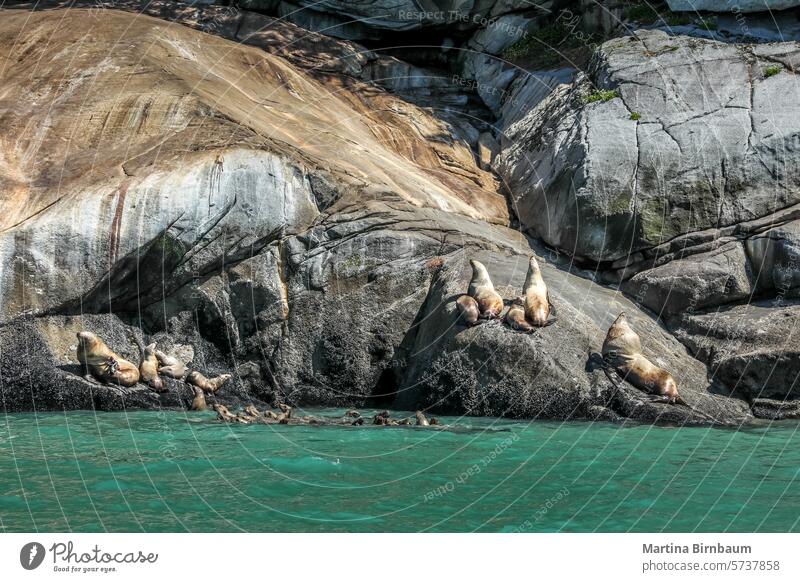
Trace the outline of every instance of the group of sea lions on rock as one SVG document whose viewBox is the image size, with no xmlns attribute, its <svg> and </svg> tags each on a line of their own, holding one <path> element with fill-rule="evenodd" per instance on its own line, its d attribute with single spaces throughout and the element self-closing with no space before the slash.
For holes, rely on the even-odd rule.
<svg viewBox="0 0 800 582">
<path fill-rule="evenodd" d="M 422 411 L 416 411 L 414 420 L 407 417 L 400 420 L 391 419 L 389 411 L 385 410 L 374 415 L 368 422 L 357 409 L 348 411 L 340 418 L 326 418 L 307 415 L 300 417 L 293 415 L 294 409 L 284 404 L 277 404 L 280 414 L 268 409 L 261 412 L 252 403 L 237 414 L 233 414 L 226 406 L 214 403 L 213 408 L 217 413 L 217 418 L 223 422 L 245 424 L 275 424 L 298 425 L 326 425 L 361 426 L 368 424 L 382 426 L 442 426 L 435 417 L 428 419 Z"/>
<path fill-rule="evenodd" d="M 192 410 L 206 410 L 205 393 L 214 393 L 231 378 L 231 374 L 223 374 L 210 379 L 197 371 L 190 371 L 185 363 L 156 349 L 156 343 L 144 346 L 138 341 L 142 356 L 142 361 L 138 367 L 134 364 L 122 358 L 109 348 L 102 339 L 92 332 L 83 331 L 76 333 L 78 340 L 77 357 L 87 379 L 95 379 L 107 384 L 112 384 L 131 388 L 141 381 L 160 394 L 167 391 L 161 376 L 179 380 L 183 379 L 194 388 L 195 397 L 192 403 Z"/>
<path fill-rule="evenodd" d="M 536 258 L 531 256 L 522 295 L 515 298 L 504 317 L 505 323 L 514 330 L 532 333 L 536 328 L 549 326 L 555 323 L 555 310 L 551 302 Z M 473 272 L 467 293 L 456 300 L 458 311 L 467 325 L 472 326 L 486 320 L 500 319 L 504 308 L 504 300 L 495 289 L 486 267 L 477 260 L 470 260 Z"/>
<path fill-rule="evenodd" d="M 619 385 L 611 378 L 609 371 L 614 371 L 624 380 L 658 400 L 671 404 L 679 404 L 689 407 L 695 412 L 713 420 L 710 416 L 693 408 L 679 395 L 676 382 L 670 373 L 652 363 L 642 354 L 641 341 L 638 335 L 629 325 L 623 311 L 608 330 L 602 349 L 602 366 L 609 380 L 619 389 Z M 555 310 L 552 304 L 536 258 L 531 256 L 522 295 L 515 298 L 502 319 L 512 329 L 532 334 L 538 328 L 546 327 L 556 323 Z M 504 308 L 503 298 L 495 289 L 486 267 L 477 260 L 470 260 L 472 276 L 467 293 L 456 300 L 459 317 L 470 327 L 487 320 L 500 319 Z"/>
<path fill-rule="evenodd" d="M 197 371 L 190 371 L 185 363 L 156 349 L 156 344 L 139 345 L 143 357 L 139 367 L 117 355 L 96 335 L 87 331 L 77 333 L 79 342 L 77 356 L 86 374 L 106 383 L 130 388 L 141 381 L 157 392 L 167 391 L 160 376 L 184 380 L 194 388 L 195 395 L 191 405 L 192 410 L 202 411 L 209 408 L 204 395 L 216 393 L 232 376 L 228 373 L 209 379 Z M 641 339 L 628 323 L 624 312 L 620 314 L 609 328 L 602 347 L 602 366 L 609 380 L 618 388 L 609 371 L 614 372 L 637 388 L 666 403 L 683 405 L 708 418 L 713 418 L 693 408 L 679 395 L 676 382 L 669 372 L 655 365 L 642 354 Z M 502 319 L 512 329 L 528 333 L 555 323 L 555 312 L 536 258 L 531 256 L 522 296 L 516 297 Z M 467 293 L 456 300 L 460 318 L 471 327 L 483 321 L 501 319 L 504 308 L 503 298 L 495 289 L 486 267 L 477 260 L 470 260 L 473 272 Z M 278 424 L 334 424 L 365 425 L 365 419 L 356 411 L 350 411 L 341 420 L 334 422 L 309 416 L 298 418 L 292 417 L 292 407 L 279 403 L 280 414 L 269 410 L 260 413 L 252 404 L 236 415 L 221 404 L 213 404 L 219 419 L 226 422 Z M 370 424 L 388 426 L 410 425 L 415 422 L 408 418 L 393 420 L 387 410 L 372 417 Z M 429 420 L 419 411 L 415 414 L 416 426 L 429 426 L 438 424 L 435 418 Z"/>
</svg>

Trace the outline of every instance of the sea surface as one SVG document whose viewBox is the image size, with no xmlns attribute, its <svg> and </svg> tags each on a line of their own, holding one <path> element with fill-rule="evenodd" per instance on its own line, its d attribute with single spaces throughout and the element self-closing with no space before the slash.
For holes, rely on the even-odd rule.
<svg viewBox="0 0 800 582">
<path fill-rule="evenodd" d="M 7 415 L 0 417 L 0 531 L 156 532 L 279 531 L 332 532 L 472 532 L 503 532 L 800 531 L 800 440 L 797 423 L 774 423 L 747 429 L 677 428 L 596 423 L 516 422 L 484 418 L 442 418 L 451 428 L 242 425 L 219 424 L 213 413 L 137 412 L 124 413 L 81 412 Z M 333 416 L 343 411 L 317 408 L 310 413 Z"/>
</svg>

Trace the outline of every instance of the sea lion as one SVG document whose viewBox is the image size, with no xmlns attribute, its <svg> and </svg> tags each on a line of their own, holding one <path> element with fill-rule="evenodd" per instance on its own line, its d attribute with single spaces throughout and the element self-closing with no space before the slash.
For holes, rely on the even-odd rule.
<svg viewBox="0 0 800 582">
<path fill-rule="evenodd" d="M 431 426 L 433 426 L 440 425 L 440 424 L 439 420 L 435 417 L 431 417 L 430 421 L 429 421 Z"/>
<path fill-rule="evenodd" d="M 361 413 L 357 410 L 348 410 L 345 414 L 346 417 L 350 417 L 357 418 L 361 416 Z"/>
<path fill-rule="evenodd" d="M 227 422 L 235 422 L 238 418 L 230 412 L 227 407 L 221 404 L 215 404 L 211 407 L 217 412 L 218 419 Z"/>
<path fill-rule="evenodd" d="M 430 426 L 430 423 L 422 411 L 416 411 L 415 415 L 416 419 L 416 425 L 419 426 Z"/>
<path fill-rule="evenodd" d="M 192 371 L 186 379 L 186 382 L 194 386 L 197 386 L 201 388 L 206 392 L 213 394 L 229 380 L 232 376 L 229 374 L 223 374 L 211 379 L 205 377 L 204 375 L 197 371 Z"/>
<path fill-rule="evenodd" d="M 639 335 L 629 326 L 625 312 L 621 312 L 608 330 L 602 349 L 602 355 L 605 363 L 616 370 L 621 377 L 637 388 L 656 396 L 671 404 L 682 404 L 690 407 L 679 395 L 676 382 L 669 372 L 653 364 L 642 353 Z"/>
<path fill-rule="evenodd" d="M 523 287 L 524 307 L 524 313 L 525 317 L 529 323 L 536 327 L 543 327 L 551 325 L 555 322 L 554 311 L 553 305 L 550 301 L 547 287 L 542 277 L 540 268 L 536 258 L 532 255 L 529 260 L 529 266 L 525 282 Z"/>
<path fill-rule="evenodd" d="M 124 387 L 130 387 L 135 386 L 139 379 L 139 370 L 137 366 L 114 353 L 98 336 L 91 332 L 81 331 L 76 334 L 78 340 L 77 357 L 87 373 L 104 382 L 111 384 L 117 384 Z"/>
<path fill-rule="evenodd" d="M 364 418 L 362 417 L 358 417 L 352 422 L 352 426 L 362 426 L 364 423 Z"/>
<path fill-rule="evenodd" d="M 159 376 L 158 371 L 159 363 L 155 353 L 155 348 L 156 344 L 153 343 L 143 348 L 142 361 L 139 368 L 140 380 L 157 392 L 162 393 L 167 391 L 162 380 Z"/>
<path fill-rule="evenodd" d="M 249 415 L 258 418 L 262 417 L 261 413 L 254 405 L 250 404 L 244 408 L 244 412 Z"/>
<path fill-rule="evenodd" d="M 477 325 L 479 323 L 480 315 L 479 305 L 475 299 L 469 295 L 461 295 L 456 301 L 459 317 L 466 325 L 471 326 Z"/>
<path fill-rule="evenodd" d="M 513 302 L 506 314 L 505 319 L 506 324 L 511 328 L 515 330 L 530 333 L 534 332 L 536 328 L 526 321 L 525 301 L 523 297 L 517 297 Z"/>
<path fill-rule="evenodd" d="M 200 387 L 194 386 L 194 391 L 195 395 L 192 401 L 191 406 L 191 410 L 196 411 L 204 411 L 208 408 L 206 400 L 204 391 Z"/>
<path fill-rule="evenodd" d="M 185 364 L 178 359 L 172 356 L 170 356 L 159 350 L 155 350 L 154 352 L 159 363 L 158 373 L 174 379 L 182 379 L 186 374 L 188 370 Z"/>
<path fill-rule="evenodd" d="M 472 297 L 477 302 L 481 319 L 494 319 L 499 317 L 503 309 L 504 305 L 502 297 L 496 291 L 485 266 L 477 260 L 469 260 L 473 270 L 473 274 L 468 289 L 468 295 Z"/>
</svg>

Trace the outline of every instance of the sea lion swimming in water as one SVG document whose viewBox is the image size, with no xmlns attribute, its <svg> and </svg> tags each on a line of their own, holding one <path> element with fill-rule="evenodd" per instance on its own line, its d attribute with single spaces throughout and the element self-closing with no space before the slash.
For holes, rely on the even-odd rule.
<svg viewBox="0 0 800 582">
<path fill-rule="evenodd" d="M 162 380 L 159 376 L 158 371 L 159 363 L 155 353 L 155 348 L 156 344 L 153 343 L 143 348 L 142 361 L 139 368 L 140 380 L 157 392 L 162 393 L 167 391 Z"/>
<path fill-rule="evenodd" d="M 669 372 L 655 365 L 642 354 L 640 337 L 629 325 L 625 314 L 623 311 L 613 323 L 607 333 L 602 349 L 602 356 L 605 363 L 615 369 L 620 376 L 637 388 L 650 394 L 670 404 L 680 404 L 686 406 L 696 413 L 712 420 L 717 420 L 707 414 L 697 410 L 686 402 L 679 394 L 675 380 Z"/>
<path fill-rule="evenodd" d="M 139 379 L 139 370 L 137 366 L 114 353 L 98 336 L 91 332 L 81 331 L 76 334 L 78 339 L 77 358 L 87 372 L 99 380 L 111 384 L 117 384 L 124 387 L 130 387 L 135 386 Z"/>
<path fill-rule="evenodd" d="M 480 310 L 477 301 L 469 295 L 461 295 L 456 301 L 459 317 L 466 325 L 471 326 L 477 325 L 479 323 L 480 315 Z"/>
<path fill-rule="evenodd" d="M 494 319 L 499 318 L 504 306 L 503 299 L 495 289 L 485 266 L 477 260 L 469 260 L 473 270 L 472 278 L 468 288 L 468 294 L 477 302 L 481 319 Z"/>
<path fill-rule="evenodd" d="M 415 413 L 416 421 L 416 425 L 419 426 L 430 426 L 430 424 L 428 420 L 422 411 L 416 411 Z"/>
<path fill-rule="evenodd" d="M 555 322 L 554 311 L 553 305 L 550 301 L 547 287 L 542 277 L 540 268 L 536 258 L 532 255 L 529 260 L 529 266 L 528 270 L 523 288 L 524 308 L 524 313 L 525 317 L 529 323 L 536 327 L 543 327 L 551 325 Z"/>
<path fill-rule="evenodd" d="M 206 392 L 213 394 L 229 380 L 232 376 L 229 374 L 223 374 L 211 379 L 205 377 L 204 375 L 197 371 L 192 371 L 186 379 L 186 382 L 194 386 L 197 386 L 201 388 Z"/>
<path fill-rule="evenodd" d="M 536 328 L 526 321 L 525 304 L 524 297 L 517 297 L 513 302 L 506 314 L 505 319 L 506 324 L 514 330 L 530 333 L 534 332 Z"/>
</svg>

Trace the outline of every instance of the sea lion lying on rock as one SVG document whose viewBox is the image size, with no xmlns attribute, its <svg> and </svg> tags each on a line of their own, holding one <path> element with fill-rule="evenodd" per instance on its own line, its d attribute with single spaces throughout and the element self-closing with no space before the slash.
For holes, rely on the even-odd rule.
<svg viewBox="0 0 800 582">
<path fill-rule="evenodd" d="M 485 266 L 477 260 L 469 260 L 473 271 L 472 277 L 468 289 L 468 295 L 474 299 L 477 303 L 481 319 L 494 319 L 499 318 L 504 307 L 503 299 L 495 289 Z"/>
<path fill-rule="evenodd" d="M 158 373 L 171 378 L 180 380 L 185 376 L 188 371 L 186 365 L 177 358 L 170 356 L 159 350 L 154 350 L 154 353 L 160 365 L 158 369 Z"/>
<path fill-rule="evenodd" d="M 142 361 L 139 367 L 140 380 L 157 392 L 162 393 L 167 391 L 162 380 L 159 376 L 158 367 L 159 369 L 159 363 L 155 353 L 155 348 L 156 344 L 153 343 L 143 348 Z"/>
<path fill-rule="evenodd" d="M 523 332 L 528 333 L 534 332 L 537 329 L 526 320 L 525 302 L 523 297 L 517 297 L 513 302 L 505 316 L 505 323 L 512 329 Z"/>
<path fill-rule="evenodd" d="M 615 370 L 624 380 L 629 382 L 635 387 L 652 395 L 654 399 L 661 400 L 670 404 L 680 404 L 686 406 L 696 413 L 712 420 L 717 420 L 709 415 L 696 409 L 690 405 L 679 395 L 676 382 L 670 373 L 654 364 L 642 354 L 641 341 L 639 336 L 629 325 L 625 313 L 621 312 L 607 332 L 602 349 L 602 356 L 605 364 Z"/>
<path fill-rule="evenodd" d="M 128 387 L 135 386 L 139 380 L 139 370 L 137 366 L 114 353 L 98 336 L 91 332 L 81 331 L 76 334 L 78 339 L 77 358 L 84 368 L 86 373 L 103 382 Z"/>
<path fill-rule="evenodd" d="M 480 319 L 480 310 L 477 301 L 472 297 L 468 295 L 461 295 L 456 301 L 459 317 L 467 326 L 473 326 L 478 324 Z"/>
<path fill-rule="evenodd" d="M 211 379 L 205 377 L 204 375 L 197 371 L 192 371 L 186 379 L 186 382 L 192 385 L 202 388 L 205 392 L 213 394 L 223 386 L 232 376 L 229 374 L 223 374 Z"/>
</svg>

